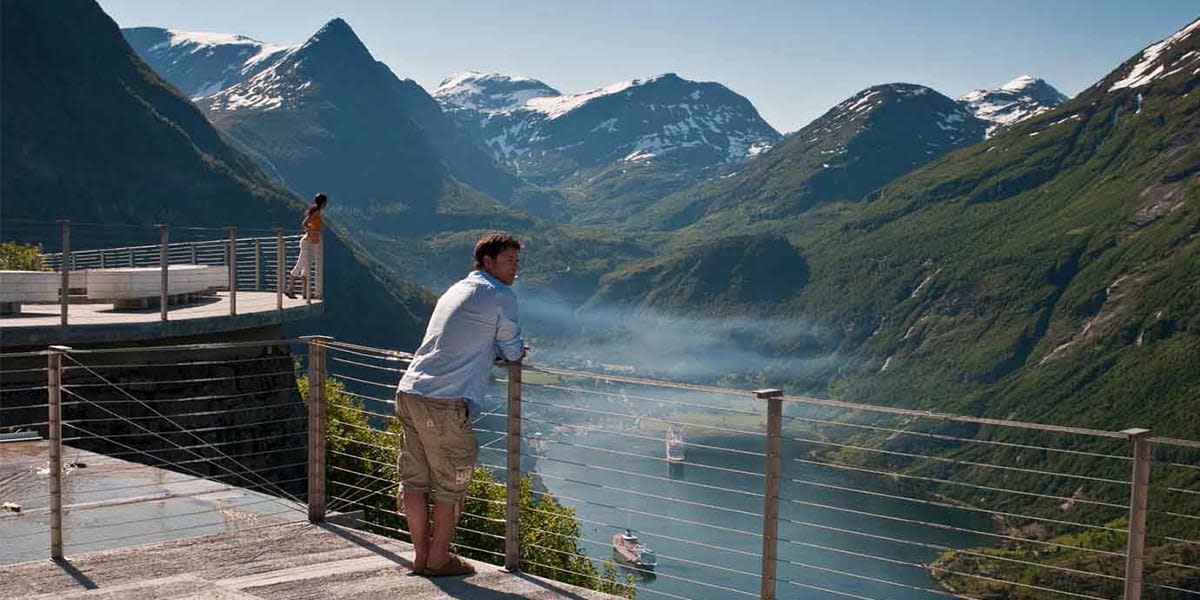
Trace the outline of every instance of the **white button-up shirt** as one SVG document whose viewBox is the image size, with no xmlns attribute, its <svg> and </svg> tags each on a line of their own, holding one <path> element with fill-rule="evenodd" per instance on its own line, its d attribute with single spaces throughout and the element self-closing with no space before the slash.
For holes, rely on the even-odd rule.
<svg viewBox="0 0 1200 600">
<path fill-rule="evenodd" d="M 517 361 L 521 356 L 524 344 L 518 321 L 517 296 L 509 286 L 481 270 L 475 270 L 449 288 L 438 300 L 421 345 L 399 384 L 399 391 L 440 399 L 462 398 L 468 403 L 471 414 L 477 414 L 484 396 L 490 371 L 496 357 Z"/>
</svg>

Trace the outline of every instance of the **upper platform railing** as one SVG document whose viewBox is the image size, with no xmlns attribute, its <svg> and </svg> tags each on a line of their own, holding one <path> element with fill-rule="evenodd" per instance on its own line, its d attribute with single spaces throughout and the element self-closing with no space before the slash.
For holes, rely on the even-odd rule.
<svg viewBox="0 0 1200 600">
<path fill-rule="evenodd" d="M 275 292 L 277 309 L 283 309 L 289 271 L 301 259 L 302 235 L 283 235 L 282 230 L 275 230 L 275 235 L 239 237 L 237 227 L 224 228 L 226 235 L 217 239 L 195 239 L 171 242 L 171 228 L 167 225 L 155 226 L 159 243 L 105 247 L 73 247 L 70 220 L 59 220 L 58 248 L 62 251 L 41 254 L 42 264 L 60 274 L 58 293 L 62 326 L 69 325 L 72 293 L 87 293 L 87 272 L 135 268 L 144 271 L 136 275 L 144 278 L 146 269 L 158 269 L 155 286 L 157 294 L 146 299 L 160 307 L 160 320 L 169 321 L 171 307 L 182 303 L 189 294 L 176 293 L 171 278 L 193 276 L 169 267 L 180 265 L 208 266 L 222 269 L 204 276 L 217 275 L 220 280 L 207 289 L 227 292 L 229 315 L 238 315 L 238 292 Z M 308 276 L 295 278 L 294 292 L 309 302 L 324 298 L 324 267 L 323 244 L 314 244 L 314 251 L 308 255 Z M 190 235 L 212 232 L 212 228 L 185 228 Z"/>
<path fill-rule="evenodd" d="M 495 387 L 470 418 L 480 445 L 479 468 L 471 484 L 455 542 L 458 553 L 573 583 L 666 598 L 1034 598 L 1133 599 L 1200 597 L 1200 443 L 1133 428 L 1115 431 L 844 402 L 784 393 L 669 382 L 635 376 L 514 363 L 501 366 Z M 307 439 L 303 497 L 295 490 L 297 460 L 256 466 L 231 451 L 233 428 L 217 443 L 211 428 L 188 421 L 214 412 L 168 413 L 160 407 L 191 398 L 146 400 L 149 391 L 108 376 L 106 369 L 144 368 L 116 359 L 121 350 L 46 350 L 46 426 L 51 444 L 49 529 L 52 556 L 62 557 L 61 456 L 56 428 L 90 430 L 106 418 L 129 427 L 121 454 L 175 452 L 170 468 L 257 491 L 283 507 L 282 518 L 298 518 L 302 509 L 312 523 L 348 513 L 372 531 L 406 537 L 409 532 L 396 505 L 397 461 L 403 436 L 394 416 L 394 390 L 412 354 L 317 337 L 296 340 L 151 348 L 164 364 L 203 363 L 198 354 L 209 350 L 293 345 L 299 367 L 295 372 L 263 368 L 264 376 L 294 377 L 299 389 L 260 388 L 263 401 L 244 407 L 255 395 L 224 401 L 217 412 L 262 415 L 235 420 L 243 438 L 262 437 L 257 422 L 295 421 L 270 451 L 299 451 L 289 440 Z M 626 529 L 657 551 L 642 561 L 617 547 Z M 104 406 L 105 414 L 63 419 L 67 397 L 73 409 Z M 305 408 L 296 415 L 277 407 L 300 390 Z"/>
</svg>

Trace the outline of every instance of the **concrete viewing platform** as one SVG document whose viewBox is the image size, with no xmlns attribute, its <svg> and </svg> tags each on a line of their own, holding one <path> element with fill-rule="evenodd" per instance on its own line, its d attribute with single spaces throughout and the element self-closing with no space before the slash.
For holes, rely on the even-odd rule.
<svg viewBox="0 0 1200 600">
<path fill-rule="evenodd" d="M 473 562 L 478 572 L 472 576 L 431 579 L 406 575 L 411 567 L 412 549 L 409 544 L 334 524 L 314 525 L 302 522 L 272 525 L 208 536 L 71 556 L 60 564 L 47 559 L 0 567 L 0 597 L 33 600 L 106 598 L 200 600 L 290 600 L 343 598 L 392 600 L 457 599 L 498 600 L 540 599 L 611 600 L 612 596 L 529 575 L 509 573 L 494 565 Z"/>
<path fill-rule="evenodd" d="M 453 598 L 491 600 L 544 599 L 607 600 L 615 597 L 528 575 L 507 573 L 494 565 L 473 561 L 478 573 L 468 577 L 429 579 L 407 575 L 414 554 L 410 544 L 335 523 L 354 520 L 354 514 L 330 515 L 330 522 L 315 526 L 306 521 L 306 507 L 257 492 L 73 448 L 66 451 L 70 464 L 63 477 L 65 561 L 49 560 L 47 445 L 43 440 L 0 443 L 0 499 L 21 505 L 20 513 L 0 513 L 0 597 L 26 600 L 77 599 L 279 600 L 347 598 L 416 600 Z"/>
<path fill-rule="evenodd" d="M 159 307 L 139 309 L 117 309 L 111 304 L 73 303 L 68 306 L 68 327 L 62 328 L 59 304 L 25 304 L 20 314 L 0 315 L 0 330 L 5 348 L 42 346 L 53 344 L 92 343 L 110 341 L 135 341 L 209 334 L 275 325 L 321 315 L 323 308 L 321 301 L 315 299 L 310 303 L 299 296 L 295 299 L 284 297 L 282 310 L 277 308 L 276 292 L 251 292 L 238 290 L 236 299 L 237 315 L 230 315 L 230 292 L 219 292 L 203 297 L 192 303 L 168 306 L 168 321 L 162 321 Z"/>
</svg>

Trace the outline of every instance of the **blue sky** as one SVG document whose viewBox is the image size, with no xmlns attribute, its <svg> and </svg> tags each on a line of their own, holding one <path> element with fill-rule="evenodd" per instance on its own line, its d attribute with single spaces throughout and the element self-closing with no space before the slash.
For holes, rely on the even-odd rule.
<svg viewBox="0 0 1200 600">
<path fill-rule="evenodd" d="M 100 0 L 101 6 L 123 27 L 147 25 L 198 31 L 238 33 L 271 42 L 301 42 L 336 15 L 346 19 L 378 60 L 431 91 L 448 75 L 465 70 L 510 72 L 540 79 L 563 92 L 579 92 L 618 81 L 672 72 L 690 79 L 720 82 L 750 99 L 769 122 L 782 131 L 796 130 L 842 100 L 869 85 L 901 81 L 928 85 L 952 97 L 979 87 L 996 87 L 1022 73 L 1042 77 L 1070 96 L 1079 92 L 1145 46 L 1166 37 L 1200 15 L 1200 4 L 1192 0 L 1064 0 L 987 2 L 863 0 L 855 2 L 691 1 L 636 1 L 480 2 L 469 0 L 410 2 L 395 0 Z"/>
</svg>

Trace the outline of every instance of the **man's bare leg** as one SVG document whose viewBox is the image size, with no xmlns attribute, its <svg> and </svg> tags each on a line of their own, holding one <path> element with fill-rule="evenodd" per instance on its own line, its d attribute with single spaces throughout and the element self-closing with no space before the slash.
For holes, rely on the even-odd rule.
<svg viewBox="0 0 1200 600">
<path fill-rule="evenodd" d="M 457 520 L 461 511 L 462 500 L 455 502 L 435 502 L 433 513 L 433 537 L 428 549 L 427 566 L 433 569 L 441 568 L 446 565 L 450 558 L 449 547 Z"/>
<path fill-rule="evenodd" d="M 430 544 L 428 505 L 428 494 L 423 492 L 403 492 L 403 499 L 404 512 L 407 520 L 415 552 L 415 556 L 412 569 L 417 572 L 423 571 L 428 563 Z"/>
</svg>

